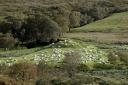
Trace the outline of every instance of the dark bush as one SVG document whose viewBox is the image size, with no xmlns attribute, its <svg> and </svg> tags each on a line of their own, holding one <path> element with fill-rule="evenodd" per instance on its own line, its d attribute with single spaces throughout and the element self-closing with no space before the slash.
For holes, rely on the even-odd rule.
<svg viewBox="0 0 128 85">
<path fill-rule="evenodd" d="M 110 64 L 102 64 L 99 63 L 95 64 L 93 68 L 96 69 L 101 70 L 106 69 L 104 70 L 114 69 L 115 68 L 114 65 Z"/>
<path fill-rule="evenodd" d="M 16 42 L 16 41 L 10 33 L 6 33 L 8 34 L 4 34 L 0 35 L 0 48 L 11 48 L 15 46 Z"/>
<path fill-rule="evenodd" d="M 79 72 L 86 72 L 90 70 L 90 68 L 85 64 L 79 64 L 79 66 L 77 68 Z"/>
<path fill-rule="evenodd" d="M 24 29 L 21 29 L 25 31 L 23 35 L 24 41 L 27 42 L 33 42 L 39 40 L 43 42 L 48 42 L 52 39 L 56 40 L 57 39 L 61 36 L 61 29 L 56 22 L 55 22 L 46 16 L 45 15 L 41 15 L 37 14 L 38 15 L 33 15 L 29 17 L 25 20 L 26 22 L 23 26 Z"/>
<path fill-rule="evenodd" d="M 2 33 L 6 33 L 11 32 L 13 34 L 15 34 L 17 30 L 21 29 L 22 28 L 23 20 L 23 19 L 12 16 L 8 16 L 4 18 L 4 21 L 2 21 L 0 27 L 3 29 L 0 30 Z"/>
<path fill-rule="evenodd" d="M 38 80 L 37 80 L 35 84 L 36 85 L 51 85 L 49 81 L 46 81 L 42 79 Z"/>
<path fill-rule="evenodd" d="M 55 78 L 51 80 L 51 84 L 54 85 L 72 85 L 72 80 L 69 78 Z"/>
<path fill-rule="evenodd" d="M 57 41 L 58 38 L 61 37 L 62 30 L 60 26 L 54 21 L 47 16 L 46 16 L 42 14 L 34 13 L 33 15 L 29 15 L 26 19 L 24 18 L 22 19 L 10 16 L 6 17 L 5 16 L 5 21 L 3 21 L 0 29 L 1 33 L 8 33 L 6 34 L 10 33 L 11 36 L 3 37 L 0 35 L 1 41 L 3 48 L 6 44 L 6 47 L 8 47 L 7 44 L 11 44 L 8 46 L 11 46 L 14 40 L 17 39 L 19 44 L 24 44 L 37 42 L 35 43 L 38 44 L 38 42 L 50 42 L 51 40 L 56 41 Z"/>
</svg>

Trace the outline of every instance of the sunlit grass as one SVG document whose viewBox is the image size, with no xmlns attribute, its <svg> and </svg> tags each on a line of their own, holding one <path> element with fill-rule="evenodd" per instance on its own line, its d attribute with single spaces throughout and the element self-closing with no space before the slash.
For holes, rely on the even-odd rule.
<svg viewBox="0 0 128 85">
<path fill-rule="evenodd" d="M 38 64 L 40 60 L 41 61 L 42 60 L 49 64 L 49 63 L 56 64 L 59 62 L 62 62 L 65 56 L 65 53 L 70 52 L 78 52 L 81 56 L 80 55 L 81 59 L 81 63 L 87 64 L 90 65 L 94 63 L 108 63 L 107 58 L 107 53 L 106 53 L 100 49 L 93 45 L 85 45 L 83 41 L 79 42 L 74 40 L 68 40 L 70 39 L 66 40 L 65 41 L 53 44 L 50 45 L 45 48 L 42 47 L 42 50 L 41 48 L 37 50 L 37 48 L 30 49 L 18 50 L 2 52 L 0 53 L 1 57 L 0 59 L 0 63 L 8 63 L 6 64 L 14 63 L 20 61 L 28 61 L 33 62 Z M 3 56 L 3 55 L 7 55 L 8 56 Z M 12 55 L 15 54 L 15 56 Z"/>
<path fill-rule="evenodd" d="M 99 21 L 94 22 L 82 27 L 74 29 L 72 29 L 72 32 L 128 32 L 128 23 L 127 25 L 128 21 L 128 12 L 122 12 L 124 13 L 120 13 L 114 14 L 109 17 L 102 20 L 97 20 Z"/>
</svg>

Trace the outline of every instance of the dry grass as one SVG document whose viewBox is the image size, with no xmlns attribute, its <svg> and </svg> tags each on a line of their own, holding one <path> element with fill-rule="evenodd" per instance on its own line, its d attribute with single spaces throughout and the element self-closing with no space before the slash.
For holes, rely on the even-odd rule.
<svg viewBox="0 0 128 85">
<path fill-rule="evenodd" d="M 66 37 L 74 39 L 79 39 L 84 41 L 93 42 L 101 43 L 110 44 L 128 44 L 128 37 L 127 33 L 100 33 L 97 32 L 93 33 L 70 33 L 66 34 L 65 38 Z"/>
</svg>

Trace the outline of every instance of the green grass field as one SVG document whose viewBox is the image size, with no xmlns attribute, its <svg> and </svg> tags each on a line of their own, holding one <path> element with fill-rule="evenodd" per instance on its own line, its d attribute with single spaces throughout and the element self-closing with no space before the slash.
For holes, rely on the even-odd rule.
<svg viewBox="0 0 128 85">
<path fill-rule="evenodd" d="M 65 57 L 65 53 L 72 52 L 76 52 L 80 54 L 81 59 L 81 63 L 86 64 L 91 64 L 103 62 L 106 63 L 108 62 L 108 59 L 109 49 L 111 53 L 112 48 L 113 50 L 116 49 L 117 51 L 121 51 L 126 50 L 124 51 L 128 52 L 128 46 L 126 45 L 118 46 L 120 45 L 106 44 L 90 43 L 88 43 L 85 41 L 74 39 L 65 39 L 67 40 L 58 43 L 49 45 L 50 46 L 43 47 L 39 47 L 30 49 L 12 50 L 4 51 L 0 51 L 0 63 L 3 64 L 8 64 L 8 65 L 19 62 L 20 61 L 29 61 L 37 64 L 41 61 L 45 61 L 46 63 L 51 65 L 55 64 L 56 65 L 61 62 L 62 62 Z"/>
<path fill-rule="evenodd" d="M 128 32 L 128 12 L 124 12 L 122 13 L 118 13 L 114 14 L 109 17 L 102 20 L 97 20 L 99 21 L 94 22 L 82 27 L 70 30 L 72 31 L 70 32 Z"/>
<path fill-rule="evenodd" d="M 80 55 L 81 59 L 81 63 L 87 64 L 91 64 L 101 62 L 107 63 L 108 61 L 107 57 L 107 53 L 104 51 L 103 51 L 99 48 L 98 48 L 94 45 L 85 44 L 84 42 L 80 41 L 76 40 L 78 41 L 68 39 L 66 40 L 65 41 L 54 44 L 49 45 L 49 46 L 37 48 L 27 49 L 19 50 L 3 51 L 5 52 L 1 51 L 0 54 L 0 63 L 4 63 L 11 64 L 24 60 L 22 61 L 28 61 L 36 63 L 39 63 L 39 61 L 43 61 L 42 60 L 49 64 L 55 64 L 55 65 L 61 62 L 62 62 L 65 57 L 65 53 L 72 52 L 78 52 L 81 56 Z"/>
</svg>

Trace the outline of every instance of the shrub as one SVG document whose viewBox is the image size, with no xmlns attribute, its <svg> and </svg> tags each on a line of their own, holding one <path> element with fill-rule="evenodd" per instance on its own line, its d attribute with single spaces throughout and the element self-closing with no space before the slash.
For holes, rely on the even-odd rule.
<svg viewBox="0 0 128 85">
<path fill-rule="evenodd" d="M 63 32 L 68 32 L 70 29 L 69 24 L 70 26 L 70 22 L 68 18 L 69 17 L 61 16 L 63 15 L 59 15 L 53 18 L 53 20 L 58 23 L 58 24 L 62 29 Z"/>
<path fill-rule="evenodd" d="M 36 14 L 32 16 L 30 16 L 25 20 L 26 22 L 23 27 L 25 28 L 25 31 L 24 36 L 26 41 L 33 41 L 40 40 L 46 42 L 51 40 L 52 39 L 58 39 L 56 38 L 60 37 L 61 33 L 61 29 L 58 24 L 46 16 L 44 15 Z"/>
<path fill-rule="evenodd" d="M 25 62 L 19 62 L 21 63 L 17 63 L 11 66 L 9 72 L 9 76 L 15 79 L 23 82 L 28 81 L 30 81 L 32 78 L 33 80 L 36 79 L 37 75 L 37 69 L 36 65 Z"/>
<path fill-rule="evenodd" d="M 63 61 L 62 68 L 68 73 L 69 77 L 73 77 L 78 70 L 77 69 L 78 65 L 79 66 L 81 59 L 81 55 L 80 57 L 79 53 L 75 52 L 68 52 L 70 53 L 65 53 L 65 59 Z"/>
<path fill-rule="evenodd" d="M 2 27 L 1 32 L 5 33 L 12 32 L 14 35 L 16 32 L 16 30 L 18 30 L 22 28 L 23 20 L 24 19 L 17 18 L 14 16 L 9 16 L 5 17 L 3 22 L 1 22 L 1 29 Z M 14 30 L 15 30 L 15 31 L 14 32 Z"/>
<path fill-rule="evenodd" d="M 110 51 L 108 56 L 109 58 L 110 63 L 114 65 L 113 66 L 117 69 L 126 69 L 128 64 L 128 63 L 127 59 L 128 61 L 128 56 L 127 52 L 123 51 L 119 50 L 121 51 L 116 50 L 114 51 Z"/>
<path fill-rule="evenodd" d="M 38 74 L 40 77 L 44 77 L 44 74 L 46 78 L 47 76 L 48 74 L 49 76 L 49 71 L 53 69 L 53 67 L 48 65 L 47 63 L 46 65 L 44 61 L 40 61 L 38 65 Z"/>
<path fill-rule="evenodd" d="M 70 16 L 70 25 L 72 28 L 77 27 L 81 26 L 80 25 L 81 17 L 81 13 L 79 12 L 73 11 Z"/>
<path fill-rule="evenodd" d="M 116 52 L 117 51 L 110 51 L 108 56 L 109 60 L 110 63 L 114 65 L 116 65 L 120 63 L 120 58 Z"/>
<path fill-rule="evenodd" d="M 8 72 L 8 70 L 9 70 L 7 65 L 3 63 L 1 63 L 0 66 L 0 74 L 4 74 Z"/>
<path fill-rule="evenodd" d="M 126 52 L 117 52 L 118 55 L 121 61 L 125 63 L 127 66 L 128 64 L 128 53 Z"/>
<path fill-rule="evenodd" d="M 0 35 L 0 48 L 11 48 L 15 46 L 16 42 L 16 40 L 14 39 L 10 33 L 8 33 L 6 34 Z"/>
<path fill-rule="evenodd" d="M 0 75 L 0 85 L 19 85 L 18 82 L 6 76 L 2 75 L 1 77 Z"/>
<path fill-rule="evenodd" d="M 77 67 L 78 71 L 86 72 L 90 70 L 90 68 L 85 64 L 81 64 Z"/>
<path fill-rule="evenodd" d="M 10 41 L 9 43 L 11 44 L 12 40 L 12 38 L 18 39 L 20 42 L 17 43 L 23 42 L 22 43 L 22 44 L 25 43 L 29 43 L 37 41 L 44 42 L 50 42 L 50 40 L 57 41 L 58 38 L 61 37 L 61 32 L 62 34 L 61 28 L 58 24 L 47 16 L 36 13 L 32 14 L 34 15 L 30 15 L 26 18 L 22 18 L 22 19 L 10 16 L 4 18 L 6 19 L 2 22 L 1 21 L 0 27 L 0 31 L 3 33 L 11 33 L 12 35 L 12 36 L 14 37 L 11 37 L 9 37 L 10 40 L 8 40 L 8 37 L 6 38 L 7 37 L 1 37 L 1 41 L 4 41 L 1 43 L 8 43 L 7 40 Z M 3 45 L 4 46 L 7 44 Z"/>
<path fill-rule="evenodd" d="M 70 11 L 70 7 L 66 4 L 64 5 L 58 5 L 60 6 L 56 5 L 53 5 L 48 7 L 48 11 L 47 15 L 49 15 L 51 19 L 52 19 L 56 22 L 57 22 L 60 27 L 61 27 L 63 32 L 68 32 L 69 30 L 70 20 L 69 19 Z"/>
<path fill-rule="evenodd" d="M 40 79 L 36 81 L 35 85 L 51 85 L 49 81 L 46 81 L 42 79 Z"/>
<path fill-rule="evenodd" d="M 44 61 L 40 61 L 38 65 L 38 78 L 40 78 L 36 81 L 36 85 L 49 85 L 50 84 L 50 80 L 54 77 L 53 72 L 54 74 L 54 70 L 55 68 L 51 66 L 50 67 L 47 63 L 46 65 Z"/>
<path fill-rule="evenodd" d="M 110 64 L 102 64 L 98 63 L 94 65 L 93 68 L 96 69 L 103 70 L 103 69 L 107 70 L 115 68 L 114 67 L 114 65 Z"/>
<path fill-rule="evenodd" d="M 72 82 L 70 78 L 55 78 L 51 80 L 51 84 L 54 85 L 72 85 Z"/>
</svg>

